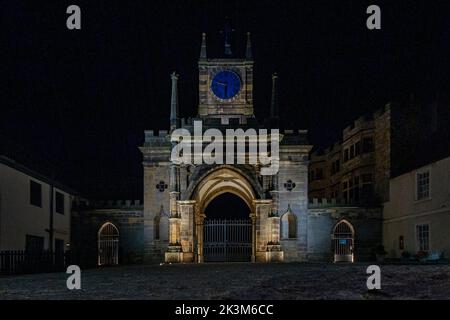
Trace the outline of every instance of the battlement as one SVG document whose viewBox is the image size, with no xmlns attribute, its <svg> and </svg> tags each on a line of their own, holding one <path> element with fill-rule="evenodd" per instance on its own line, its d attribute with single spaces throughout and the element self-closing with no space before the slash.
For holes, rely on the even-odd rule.
<svg viewBox="0 0 450 320">
<path fill-rule="evenodd" d="M 291 130 L 285 129 L 287 130 L 282 130 L 279 132 L 283 135 L 283 139 L 281 143 L 283 145 L 308 145 L 307 134 L 308 130 Z"/>
<path fill-rule="evenodd" d="M 361 116 L 343 130 L 343 139 L 346 140 L 347 138 L 361 130 L 370 129 L 374 128 L 373 116 Z"/>
<path fill-rule="evenodd" d="M 148 139 L 146 138 L 152 139 L 150 138 L 159 137 L 166 137 L 168 135 L 168 131 L 166 130 L 160 130 L 157 132 L 156 132 L 153 130 L 145 130 L 144 132 L 146 140 Z"/>
<path fill-rule="evenodd" d="M 376 119 L 391 111 L 391 106 L 392 108 L 393 104 L 392 102 L 388 102 L 384 107 L 379 109 L 374 112 L 374 118 Z"/>
<path fill-rule="evenodd" d="M 139 200 L 91 200 L 93 201 L 85 200 L 82 200 L 74 202 L 73 207 L 76 209 L 86 210 L 91 209 L 129 209 L 142 210 L 143 206 L 142 202 Z"/>
<path fill-rule="evenodd" d="M 144 147 L 151 146 L 165 146 L 170 145 L 170 135 L 169 135 L 167 130 L 159 130 L 157 133 L 153 130 L 145 130 L 144 133 L 145 138 L 144 143 Z"/>
<path fill-rule="evenodd" d="M 309 200 L 308 207 L 311 208 L 318 208 L 337 207 L 339 206 L 344 207 L 357 207 L 358 205 L 354 203 L 348 203 L 335 198 L 328 199 L 326 198 L 310 198 Z"/>
</svg>

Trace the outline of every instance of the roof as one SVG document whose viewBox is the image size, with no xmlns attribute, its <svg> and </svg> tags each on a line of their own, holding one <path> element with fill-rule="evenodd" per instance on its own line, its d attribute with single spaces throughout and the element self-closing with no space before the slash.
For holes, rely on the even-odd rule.
<svg viewBox="0 0 450 320">
<path fill-rule="evenodd" d="M 63 184 L 49 177 L 39 173 L 3 155 L 0 155 L 0 163 L 23 173 L 34 178 L 43 182 L 54 186 L 54 187 L 72 195 L 80 195 L 78 192 Z"/>
</svg>

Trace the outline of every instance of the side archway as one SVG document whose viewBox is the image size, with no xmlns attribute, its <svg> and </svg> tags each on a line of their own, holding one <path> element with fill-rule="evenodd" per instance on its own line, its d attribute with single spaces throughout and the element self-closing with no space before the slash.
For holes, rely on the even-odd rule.
<svg viewBox="0 0 450 320">
<path fill-rule="evenodd" d="M 332 244 L 334 252 L 334 262 L 354 262 L 354 240 L 355 232 L 354 228 L 351 223 L 346 220 L 341 220 L 334 226 L 332 234 Z"/>
<path fill-rule="evenodd" d="M 119 256 L 119 233 L 118 229 L 114 224 L 110 222 L 105 222 L 100 228 L 98 232 L 98 266 L 107 265 L 118 265 Z"/>
</svg>

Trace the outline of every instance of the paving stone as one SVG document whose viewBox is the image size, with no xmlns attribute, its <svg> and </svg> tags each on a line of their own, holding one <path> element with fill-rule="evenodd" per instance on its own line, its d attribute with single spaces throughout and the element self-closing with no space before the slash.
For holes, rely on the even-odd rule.
<svg viewBox="0 0 450 320">
<path fill-rule="evenodd" d="M 54 273 L 0 277 L 0 299 L 257 299 L 423 299 L 450 299 L 450 265 L 382 265 L 381 291 L 368 291 L 366 285 L 367 276 L 366 271 L 367 265 L 361 264 L 345 265 L 297 263 L 270 264 L 230 263 L 228 264 L 210 264 L 150 265 L 124 266 L 86 270 L 82 271 L 82 289 L 70 291 L 66 287 L 67 273 Z"/>
</svg>

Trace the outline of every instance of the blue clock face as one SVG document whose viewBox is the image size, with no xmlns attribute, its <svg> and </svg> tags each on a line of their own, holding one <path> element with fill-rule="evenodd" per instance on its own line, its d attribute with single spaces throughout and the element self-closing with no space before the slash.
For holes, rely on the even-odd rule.
<svg viewBox="0 0 450 320">
<path fill-rule="evenodd" d="M 230 99 L 237 95 L 240 89 L 241 83 L 239 76 L 235 72 L 231 71 L 221 71 L 215 75 L 213 79 L 211 84 L 211 88 L 213 92 L 218 98 L 223 99 Z"/>
</svg>

